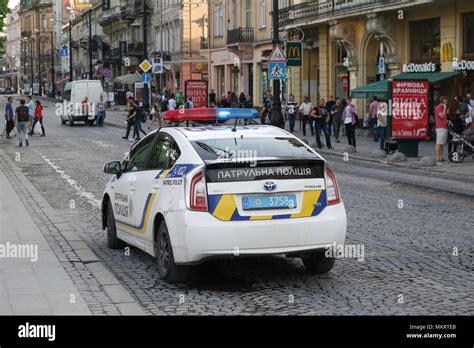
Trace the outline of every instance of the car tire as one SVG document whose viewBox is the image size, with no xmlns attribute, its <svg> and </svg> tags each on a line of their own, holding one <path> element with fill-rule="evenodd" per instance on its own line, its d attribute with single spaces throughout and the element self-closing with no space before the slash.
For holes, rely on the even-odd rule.
<svg viewBox="0 0 474 348">
<path fill-rule="evenodd" d="M 308 255 L 302 258 L 303 263 L 308 273 L 313 275 L 320 274 L 325 274 L 329 272 L 333 267 L 335 263 L 335 258 L 330 258 L 325 256 L 325 250 L 320 252 L 315 252 Z"/>
<path fill-rule="evenodd" d="M 116 225 L 113 210 L 111 202 L 109 200 L 107 208 L 107 237 L 108 247 L 112 249 L 122 249 L 125 247 L 126 243 L 121 240 L 117 238 L 116 227 Z"/>
<path fill-rule="evenodd" d="M 66 120 L 64 120 L 61 116 L 61 124 L 64 125 L 66 124 Z"/>
<path fill-rule="evenodd" d="M 71 118 L 69 118 L 69 126 L 72 127 L 74 126 L 74 120 Z"/>
<path fill-rule="evenodd" d="M 154 243 L 155 253 L 157 262 L 158 270 L 161 276 L 166 282 L 170 283 L 174 283 L 182 281 L 186 278 L 187 274 L 187 268 L 184 266 L 179 266 L 175 264 L 174 259 L 173 252 L 166 223 L 164 221 L 159 225 L 158 229 L 156 241 Z"/>
</svg>

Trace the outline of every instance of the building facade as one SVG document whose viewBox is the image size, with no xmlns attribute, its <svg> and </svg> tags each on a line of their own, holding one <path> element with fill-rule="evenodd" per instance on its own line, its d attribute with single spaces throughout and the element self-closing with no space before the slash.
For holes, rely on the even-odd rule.
<svg viewBox="0 0 474 348">
<path fill-rule="evenodd" d="M 20 8 L 18 4 L 7 16 L 5 23 L 6 23 L 6 41 L 4 58 L 6 65 L 6 69 L 5 73 L 6 77 L 6 86 L 18 91 L 20 78 L 21 56 L 21 23 L 19 15 Z"/>
<path fill-rule="evenodd" d="M 184 81 L 195 79 L 199 80 L 208 79 L 208 61 L 206 57 L 202 55 L 201 49 L 206 49 L 208 44 L 207 40 L 209 28 L 208 13 L 209 6 L 207 1 L 199 0 L 158 0 L 154 15 L 154 41 L 155 45 L 154 50 L 155 56 L 163 58 L 164 73 L 156 75 L 157 81 L 157 86 L 171 88 L 175 90 L 184 90 Z"/>
<path fill-rule="evenodd" d="M 19 14 L 21 25 L 21 30 L 22 74 L 20 84 L 26 93 L 32 93 L 37 94 L 50 92 L 52 89 L 52 83 L 54 80 L 53 72 L 54 73 L 53 59 L 51 54 L 53 46 L 52 21 L 53 15 L 52 4 L 52 0 L 22 0 L 20 3 L 20 9 Z"/>
</svg>

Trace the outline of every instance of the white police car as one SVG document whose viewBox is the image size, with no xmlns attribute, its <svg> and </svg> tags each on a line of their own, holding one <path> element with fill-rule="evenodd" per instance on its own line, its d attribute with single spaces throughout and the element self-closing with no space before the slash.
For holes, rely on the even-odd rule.
<svg viewBox="0 0 474 348">
<path fill-rule="evenodd" d="M 301 257 L 307 270 L 313 274 L 329 272 L 334 264 L 334 258 L 325 258 L 325 250 L 334 243 L 344 244 L 346 230 L 346 215 L 335 176 L 324 159 L 302 141 L 282 129 L 265 125 L 238 126 L 225 120 L 258 118 L 258 113 L 250 109 L 195 109 L 183 111 L 169 111 L 163 119 L 175 122 L 204 121 L 221 124 L 195 127 L 166 127 L 151 133 L 133 146 L 125 160 L 111 162 L 105 165 L 104 172 L 114 175 L 106 185 L 102 201 L 103 228 L 107 230 L 109 248 L 123 248 L 126 242 L 143 250 L 156 258 L 160 274 L 168 283 L 184 279 L 187 265 L 199 263 L 208 258 L 274 254 L 285 254 L 291 257 Z"/>
</svg>

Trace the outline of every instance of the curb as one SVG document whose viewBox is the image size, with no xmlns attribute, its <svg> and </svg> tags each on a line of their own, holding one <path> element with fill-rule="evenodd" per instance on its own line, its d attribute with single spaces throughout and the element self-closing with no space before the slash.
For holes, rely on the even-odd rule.
<svg viewBox="0 0 474 348">
<path fill-rule="evenodd" d="M 115 293 L 120 293 L 122 298 L 126 298 L 127 302 L 121 301 L 113 304 L 118 308 L 122 308 L 120 311 L 122 315 L 146 315 L 146 313 L 138 301 L 134 299 L 132 294 L 123 286 L 113 272 L 108 269 L 107 267 L 93 251 L 78 235 L 73 227 L 60 216 L 39 191 L 26 177 L 22 172 L 21 169 L 16 166 L 3 149 L 0 149 L 0 158 L 6 162 L 8 167 L 25 188 L 29 191 L 34 200 L 41 208 L 43 214 L 55 225 L 58 230 L 60 235 L 69 243 L 72 251 L 76 256 L 78 261 L 83 263 L 98 282 L 103 289 L 103 291 L 107 294 L 114 300 L 117 296 L 110 296 L 110 291 L 106 286 L 112 283 L 115 287 Z M 54 247 L 50 245 L 51 248 L 61 262 L 60 256 L 56 254 Z M 72 278 L 71 279 L 76 287 L 77 286 Z"/>
</svg>

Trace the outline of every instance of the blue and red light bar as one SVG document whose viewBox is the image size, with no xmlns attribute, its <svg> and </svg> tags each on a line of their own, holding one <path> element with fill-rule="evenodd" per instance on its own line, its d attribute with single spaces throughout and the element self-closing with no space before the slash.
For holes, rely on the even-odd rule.
<svg viewBox="0 0 474 348">
<path fill-rule="evenodd" d="M 257 110 L 253 109 L 237 108 L 203 108 L 201 109 L 191 109 L 171 110 L 166 112 L 163 117 L 163 120 L 176 122 L 181 121 L 217 121 L 215 122 L 239 119 L 254 119 L 259 118 L 259 114 Z"/>
</svg>

